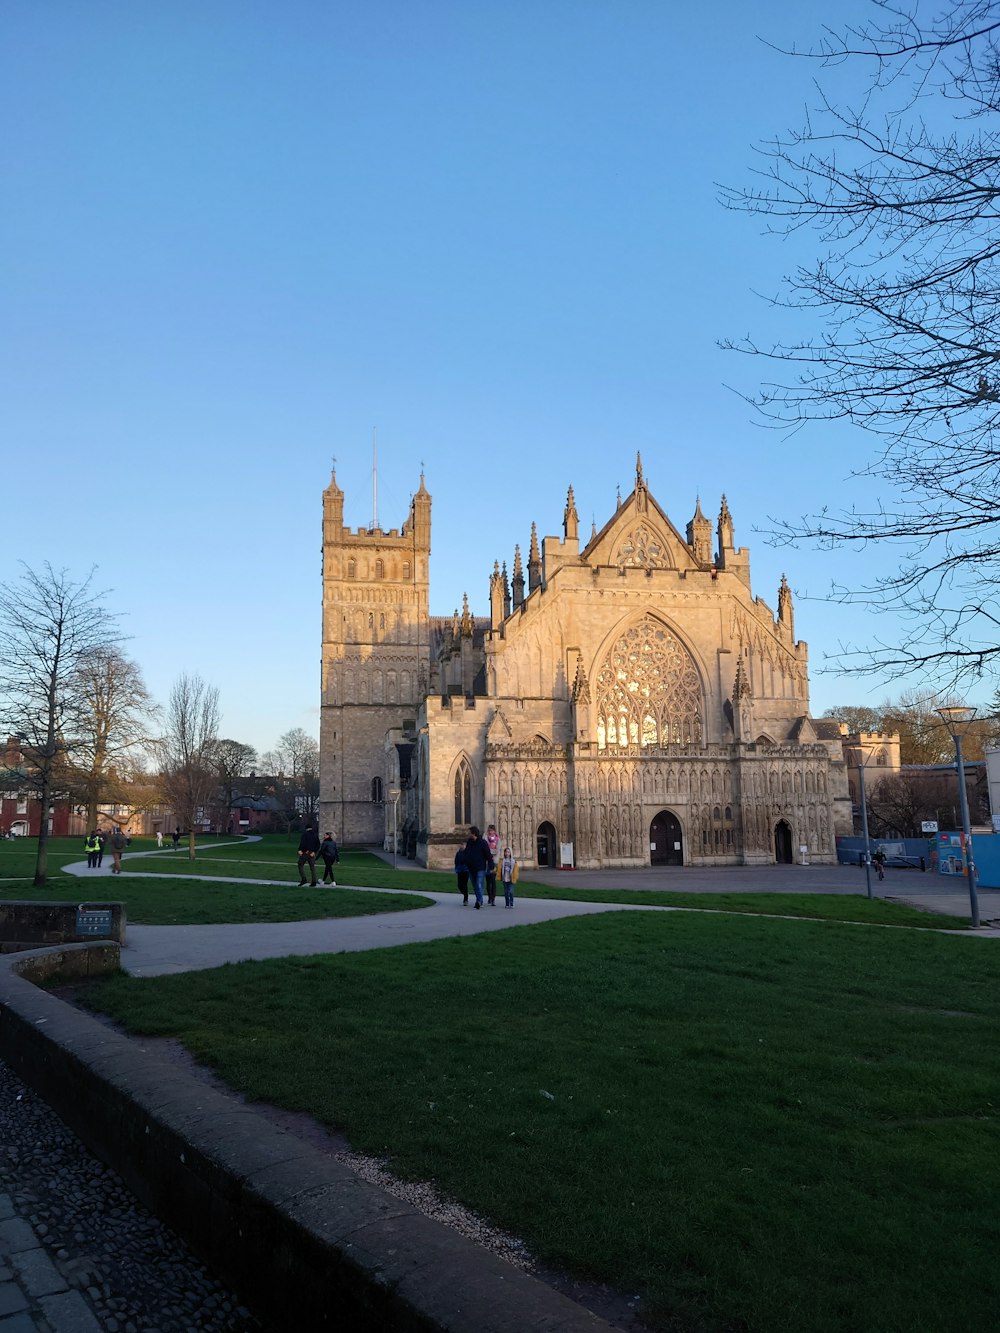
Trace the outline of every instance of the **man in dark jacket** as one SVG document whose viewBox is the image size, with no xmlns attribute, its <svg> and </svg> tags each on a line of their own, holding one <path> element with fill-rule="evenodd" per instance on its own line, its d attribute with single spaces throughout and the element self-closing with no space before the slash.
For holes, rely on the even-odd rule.
<svg viewBox="0 0 1000 1333">
<path fill-rule="evenodd" d="M 483 904 L 486 872 L 494 867 L 494 860 L 487 843 L 478 827 L 472 825 L 465 849 L 465 863 L 469 872 L 469 878 L 474 890 L 476 900 L 475 904 L 476 910 L 482 909 Z"/>
<path fill-rule="evenodd" d="M 116 827 L 111 836 L 112 857 L 113 859 L 112 874 L 121 874 L 121 860 L 123 851 L 126 845 L 126 839 L 120 828 Z"/>
<path fill-rule="evenodd" d="M 329 883 L 336 887 L 334 864 L 339 861 L 339 852 L 337 843 L 333 836 L 332 832 L 328 832 L 320 845 L 319 850 L 324 862 L 325 868 L 323 884 Z"/>
<path fill-rule="evenodd" d="M 310 874 L 312 886 L 317 886 L 315 865 L 320 846 L 319 835 L 310 823 L 304 830 L 300 838 L 298 853 L 299 886 L 306 885 L 305 875 L 307 867 Z"/>
</svg>

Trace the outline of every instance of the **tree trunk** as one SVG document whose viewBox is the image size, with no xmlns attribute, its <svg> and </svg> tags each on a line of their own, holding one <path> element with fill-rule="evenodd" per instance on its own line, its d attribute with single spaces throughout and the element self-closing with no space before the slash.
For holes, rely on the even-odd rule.
<svg viewBox="0 0 1000 1333">
<path fill-rule="evenodd" d="M 49 837 L 49 822 L 48 813 L 50 801 L 51 783 L 51 774 L 46 771 L 41 775 L 42 779 L 40 789 L 41 813 L 37 848 L 36 867 L 33 883 L 35 887 L 44 886 L 47 881 L 47 845 Z"/>
<path fill-rule="evenodd" d="M 196 859 L 196 834 L 193 825 L 190 827 L 188 836 L 189 842 L 189 859 L 192 861 Z"/>
</svg>

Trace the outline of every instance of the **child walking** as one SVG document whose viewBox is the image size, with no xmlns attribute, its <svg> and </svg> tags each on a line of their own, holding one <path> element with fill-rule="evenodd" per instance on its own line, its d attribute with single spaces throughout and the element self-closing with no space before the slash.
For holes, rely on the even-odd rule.
<svg viewBox="0 0 1000 1333">
<path fill-rule="evenodd" d="M 505 847 L 500 866 L 501 878 L 503 885 L 506 908 L 514 908 L 514 884 L 516 880 L 516 871 L 517 863 L 509 847 Z"/>
</svg>

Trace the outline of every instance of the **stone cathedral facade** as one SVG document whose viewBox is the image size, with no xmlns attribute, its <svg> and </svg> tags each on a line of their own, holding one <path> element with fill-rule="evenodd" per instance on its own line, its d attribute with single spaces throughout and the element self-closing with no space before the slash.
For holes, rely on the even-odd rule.
<svg viewBox="0 0 1000 1333">
<path fill-rule="evenodd" d="M 526 562 L 516 546 L 510 573 L 497 561 L 489 583 L 489 617 L 475 617 L 467 604 L 449 618 L 430 615 L 431 498 L 422 479 L 401 529 L 349 529 L 343 525 L 344 495 L 333 478 L 324 495 L 320 818 L 346 844 L 392 844 L 429 866 L 450 868 L 469 824 L 494 824 L 524 864 L 599 866 L 759 864 L 797 860 L 835 862 L 835 834 L 851 832 L 851 809 L 838 729 L 809 715 L 807 647 L 795 638 L 791 591 L 783 577 L 774 610 L 751 592 L 749 552 L 735 545 L 733 520 L 724 496 L 714 529 L 698 502 L 683 537 L 656 502 L 637 459 L 634 490 L 582 546 L 572 487 L 565 503 L 562 535 L 539 539 L 532 524 Z"/>
</svg>

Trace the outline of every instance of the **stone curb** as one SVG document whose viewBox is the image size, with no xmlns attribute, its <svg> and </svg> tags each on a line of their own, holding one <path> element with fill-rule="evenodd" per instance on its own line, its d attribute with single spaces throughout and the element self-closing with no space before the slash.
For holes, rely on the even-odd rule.
<svg viewBox="0 0 1000 1333">
<path fill-rule="evenodd" d="M 0 1057 L 51 1106 L 88 1147 L 119 1173 L 137 1197 L 188 1241 L 194 1250 L 255 1310 L 281 1327 L 409 1333 L 596 1333 L 612 1329 L 607 1322 L 357 1176 L 344 1166 L 185 1074 L 161 1063 L 135 1043 L 32 984 L 49 977 L 87 977 L 117 969 L 118 946 L 102 942 L 0 956 Z"/>
</svg>

